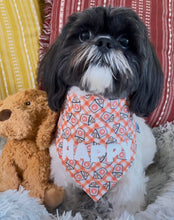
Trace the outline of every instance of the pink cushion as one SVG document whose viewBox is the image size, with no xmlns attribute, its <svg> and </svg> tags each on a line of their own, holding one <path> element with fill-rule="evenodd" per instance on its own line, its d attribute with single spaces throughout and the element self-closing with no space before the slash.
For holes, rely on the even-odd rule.
<svg viewBox="0 0 174 220">
<path fill-rule="evenodd" d="M 174 1 L 168 0 L 155 1 L 149 0 L 83 0 L 45 0 L 47 4 L 46 5 L 47 13 L 45 31 L 42 36 L 40 43 L 41 43 L 41 55 L 43 55 L 50 45 L 53 43 L 60 32 L 68 17 L 72 13 L 84 10 L 86 8 L 94 6 L 112 6 L 130 7 L 137 12 L 149 30 L 150 36 L 155 48 L 163 70 L 165 78 L 165 82 L 163 95 L 159 104 L 157 108 L 151 115 L 147 120 L 150 126 L 157 126 L 161 124 L 164 124 L 168 121 L 173 121 L 174 119 L 174 52 Z"/>
</svg>

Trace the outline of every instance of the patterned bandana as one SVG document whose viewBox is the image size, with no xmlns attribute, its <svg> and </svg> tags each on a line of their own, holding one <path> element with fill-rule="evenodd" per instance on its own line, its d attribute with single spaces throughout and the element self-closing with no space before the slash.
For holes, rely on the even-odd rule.
<svg viewBox="0 0 174 220">
<path fill-rule="evenodd" d="M 70 90 L 67 95 L 64 108 L 60 115 L 58 126 L 56 141 L 56 146 L 59 157 L 72 178 L 73 178 L 94 201 L 97 201 L 121 179 L 131 166 L 135 158 L 136 148 L 136 129 L 135 122 L 130 113 L 128 107 L 126 100 L 122 99 L 109 100 L 101 96 L 91 95 L 79 95 L 78 92 L 74 92 Z"/>
</svg>

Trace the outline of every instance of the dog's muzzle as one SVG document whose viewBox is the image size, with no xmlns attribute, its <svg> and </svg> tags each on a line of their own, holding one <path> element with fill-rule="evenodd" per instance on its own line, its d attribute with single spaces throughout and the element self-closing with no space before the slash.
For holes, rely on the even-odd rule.
<svg viewBox="0 0 174 220">
<path fill-rule="evenodd" d="M 113 37 L 101 35 L 93 39 L 94 40 L 90 43 L 81 44 L 79 48 L 74 51 L 74 55 L 71 64 L 72 68 L 79 71 L 77 72 L 82 72 L 83 75 L 80 81 L 80 88 L 92 93 L 104 95 L 108 94 L 112 94 L 115 84 L 119 84 L 117 87 L 117 97 L 125 97 L 125 95 L 122 95 L 122 88 L 125 89 L 125 84 L 127 84 L 128 80 L 133 80 L 133 73 L 127 59 L 124 54 L 119 48 Z M 80 69 L 77 67 L 83 67 Z"/>
</svg>

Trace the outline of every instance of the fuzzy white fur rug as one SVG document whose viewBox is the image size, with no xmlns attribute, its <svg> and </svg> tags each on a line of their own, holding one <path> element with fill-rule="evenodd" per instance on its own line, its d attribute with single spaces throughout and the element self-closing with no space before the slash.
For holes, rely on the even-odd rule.
<svg viewBox="0 0 174 220">
<path fill-rule="evenodd" d="M 149 180 L 147 189 L 146 202 L 147 206 L 145 210 L 131 217 L 126 211 L 119 220 L 174 220 L 174 124 L 169 123 L 164 126 L 152 129 L 157 141 L 158 150 L 155 158 L 155 162 L 152 166 L 148 168 L 147 172 L 147 176 L 149 176 Z M 64 213 L 60 217 L 57 209 L 57 215 L 52 215 L 46 210 L 44 206 L 37 203 L 37 200 L 29 197 L 27 191 L 25 191 L 21 188 L 19 191 L 15 191 L 11 190 L 1 193 L 0 194 L 0 220 L 41 220 L 83 220 L 79 212 L 73 218 L 70 212 Z M 4 144 L 4 140 L 0 138 L 0 150 Z M 97 220 L 101 219 L 98 216 Z"/>
</svg>

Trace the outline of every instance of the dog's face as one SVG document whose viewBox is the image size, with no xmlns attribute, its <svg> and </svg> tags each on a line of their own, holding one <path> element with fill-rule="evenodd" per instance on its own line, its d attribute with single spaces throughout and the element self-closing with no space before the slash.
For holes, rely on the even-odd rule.
<svg viewBox="0 0 174 220">
<path fill-rule="evenodd" d="M 148 34 L 145 26 L 136 14 L 131 9 L 125 8 L 113 8 L 96 7 L 71 15 L 68 22 L 64 27 L 61 34 L 46 55 L 42 61 L 39 70 L 39 75 L 43 88 L 47 91 L 50 107 L 57 111 L 61 110 L 67 90 L 72 86 L 78 86 L 82 89 L 95 94 L 100 94 L 109 98 L 129 98 L 130 102 L 130 109 L 137 114 L 143 116 L 149 115 L 156 107 L 161 94 L 163 82 L 163 74 L 154 50 L 148 38 Z"/>
</svg>

